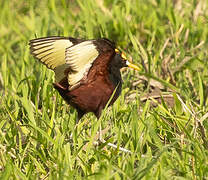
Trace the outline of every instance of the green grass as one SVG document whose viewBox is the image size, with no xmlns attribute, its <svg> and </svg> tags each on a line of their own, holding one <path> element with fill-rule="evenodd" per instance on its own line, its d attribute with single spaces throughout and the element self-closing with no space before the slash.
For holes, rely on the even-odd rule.
<svg viewBox="0 0 208 180">
<path fill-rule="evenodd" d="M 90 0 L 86 1 L 78 0 L 56 0 L 40 1 L 36 0 L 24 1 L 19 0 L 5 1 L 1 0 L 0 5 L 0 158 L 0 179 L 120 179 L 208 179 L 208 92 L 208 15 L 207 0 L 179 0 L 175 1 L 169 0 Z M 29 52 L 28 40 L 41 36 L 58 35 L 85 38 L 93 38 L 106 37 L 117 42 L 118 47 L 126 52 L 127 57 L 142 68 L 140 74 L 129 69 L 122 70 L 123 82 L 123 90 L 121 95 L 114 105 L 105 111 L 101 120 L 97 121 L 93 114 L 86 114 L 75 128 L 76 111 L 68 106 L 53 88 L 52 84 L 54 77 L 53 73 L 32 57 Z M 107 146 L 95 147 L 92 142 L 101 123 L 103 129 L 109 125 L 109 130 L 104 136 L 108 141 L 130 150 L 132 154 L 122 152 Z M 160 83 L 160 93 L 172 95 L 171 101 L 175 105 L 169 106 L 166 97 L 160 98 L 161 104 L 153 98 L 141 100 L 149 92 L 155 92 L 156 82 Z M 88 142 L 88 146 L 84 146 Z"/>
</svg>

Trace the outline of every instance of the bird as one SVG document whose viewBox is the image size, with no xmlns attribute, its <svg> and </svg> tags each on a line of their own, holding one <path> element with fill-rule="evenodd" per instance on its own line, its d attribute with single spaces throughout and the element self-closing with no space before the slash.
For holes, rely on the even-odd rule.
<svg viewBox="0 0 208 180">
<path fill-rule="evenodd" d="M 55 72 L 55 81 L 52 86 L 57 90 L 60 95 L 66 102 L 77 110 L 78 116 L 78 121 L 87 113 L 92 112 L 99 119 L 103 110 L 108 103 L 109 106 L 114 103 L 121 93 L 122 85 L 122 81 L 120 69 L 124 67 L 129 67 L 137 70 L 141 70 L 138 66 L 129 62 L 123 52 L 116 48 L 116 44 L 112 41 L 106 38 L 92 39 L 82 39 L 70 37 L 56 36 L 51 36 L 47 37 L 44 37 L 33 39 L 29 41 L 30 50 L 31 54 L 48 68 Z"/>
</svg>

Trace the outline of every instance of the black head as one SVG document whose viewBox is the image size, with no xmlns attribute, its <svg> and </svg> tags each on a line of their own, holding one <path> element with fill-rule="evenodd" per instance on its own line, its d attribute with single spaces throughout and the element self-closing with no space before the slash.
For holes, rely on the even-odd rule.
<svg viewBox="0 0 208 180">
<path fill-rule="evenodd" d="M 129 66 L 125 63 L 127 63 L 127 60 L 123 54 L 119 52 L 116 52 L 114 57 L 112 59 L 110 65 L 114 67 L 112 68 L 116 68 L 120 70 L 121 68 Z"/>
<path fill-rule="evenodd" d="M 113 51 L 113 56 L 111 58 L 109 65 L 111 70 L 114 69 L 114 70 L 117 69 L 119 70 L 124 67 L 130 67 L 136 70 L 140 70 L 140 68 L 139 67 L 135 65 L 130 63 L 127 59 L 124 53 L 120 51 L 116 48 L 116 44 L 112 41 L 106 38 L 100 38 L 102 39 L 98 39 L 93 42 L 96 46 L 99 53 L 101 54 L 108 51 Z"/>
<path fill-rule="evenodd" d="M 115 47 L 115 54 L 112 58 L 110 62 L 108 68 L 111 82 L 112 81 L 116 86 L 119 82 L 123 81 L 121 79 L 121 76 L 120 69 L 124 67 L 127 67 L 128 65 L 127 61 L 126 56 L 117 49 Z"/>
</svg>

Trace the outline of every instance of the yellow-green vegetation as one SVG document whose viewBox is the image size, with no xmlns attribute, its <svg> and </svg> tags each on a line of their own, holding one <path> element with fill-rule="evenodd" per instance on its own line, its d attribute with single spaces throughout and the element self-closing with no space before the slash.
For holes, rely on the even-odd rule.
<svg viewBox="0 0 208 180">
<path fill-rule="evenodd" d="M 47 0 L 43 1 L 35 0 L 0 0 L 0 175 L 1 179 L 121 179 L 208 179 L 208 173 L 208 81 L 208 0 L 202 0 L 76 0 Z M 123 81 L 123 92 L 112 108 L 106 109 L 102 117 L 98 122 L 93 114 L 85 115 L 76 127 L 75 122 L 77 114 L 74 109 L 68 106 L 53 88 L 52 83 L 54 78 L 54 74 L 30 55 L 28 43 L 30 39 L 52 35 L 69 36 L 88 39 L 105 37 L 115 41 L 121 50 L 125 51 L 128 59 L 133 59 L 134 63 L 139 65 L 143 69 L 140 73 L 127 69 L 122 70 Z M 121 152 L 106 145 L 94 146 L 93 142 L 100 123 L 103 130 L 108 126 L 108 131 L 103 134 L 103 139 L 129 150 L 133 153 Z M 157 94 L 157 98 L 152 94 Z"/>
</svg>

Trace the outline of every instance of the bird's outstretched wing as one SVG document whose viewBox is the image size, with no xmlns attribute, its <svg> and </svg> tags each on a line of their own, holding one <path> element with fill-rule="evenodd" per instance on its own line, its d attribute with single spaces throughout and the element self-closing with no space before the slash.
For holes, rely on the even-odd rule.
<svg viewBox="0 0 208 180">
<path fill-rule="evenodd" d="M 59 83 L 63 79 L 67 77 L 69 88 L 77 85 L 88 72 L 91 67 L 93 63 L 99 55 L 104 53 L 110 50 L 110 51 L 114 52 L 114 45 L 111 46 L 110 41 L 105 39 L 95 40 L 84 40 L 72 38 L 54 36 L 52 37 L 48 37 L 35 39 L 31 40 L 29 44 L 30 46 L 31 54 L 40 61 L 44 64 L 50 69 L 54 70 L 55 74 L 56 83 Z"/>
<path fill-rule="evenodd" d="M 39 60 L 44 64 L 50 69 L 54 70 L 57 67 L 66 63 L 65 58 L 65 51 L 66 49 L 74 44 L 73 42 L 68 39 L 70 38 L 62 37 L 55 36 L 53 37 L 49 37 L 34 39 L 29 42 L 31 53 L 33 56 Z"/>
</svg>

